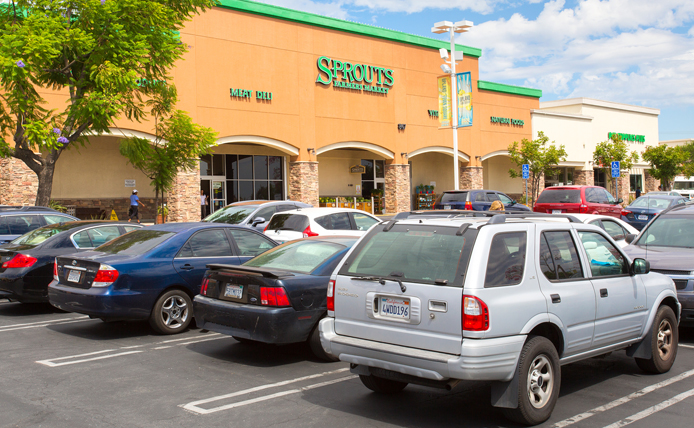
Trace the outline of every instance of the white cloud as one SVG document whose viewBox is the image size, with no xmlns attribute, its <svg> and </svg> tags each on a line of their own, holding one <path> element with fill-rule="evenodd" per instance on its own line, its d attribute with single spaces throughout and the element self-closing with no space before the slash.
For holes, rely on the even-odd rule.
<svg viewBox="0 0 694 428">
<path fill-rule="evenodd" d="M 494 6 L 503 0 L 345 0 L 345 3 L 349 3 L 355 6 L 364 7 L 374 10 L 381 10 L 391 12 L 417 13 L 427 9 L 452 9 L 469 10 L 483 14 L 487 14 L 493 12 Z"/>
</svg>

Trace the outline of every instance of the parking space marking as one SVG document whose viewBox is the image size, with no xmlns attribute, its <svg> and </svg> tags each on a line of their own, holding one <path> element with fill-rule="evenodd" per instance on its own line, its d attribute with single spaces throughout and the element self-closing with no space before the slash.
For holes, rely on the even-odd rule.
<svg viewBox="0 0 694 428">
<path fill-rule="evenodd" d="M 312 389 L 355 378 L 357 376 L 350 376 L 316 384 L 268 395 L 209 409 L 198 407 L 200 405 L 235 397 L 245 395 L 264 390 L 277 387 L 330 375 L 347 372 L 350 368 L 345 368 L 337 370 L 311 375 L 301 377 L 271 384 L 264 385 L 244 390 L 192 402 L 184 405 L 179 405 L 184 409 L 199 414 L 207 414 L 271 399 L 274 398 L 300 392 L 305 390 Z"/>
<path fill-rule="evenodd" d="M 603 428 L 619 428 L 640 420 L 680 402 L 694 395 L 694 389 L 691 389 L 670 399 L 657 404 L 645 410 L 628 417 Z"/>
<path fill-rule="evenodd" d="M 78 322 L 93 321 L 87 316 L 79 316 L 81 317 L 76 317 L 57 320 L 35 322 L 31 323 L 26 323 L 9 325 L 5 326 L 0 326 L 0 333 L 4 332 L 11 331 L 34 328 L 45 327 L 51 325 L 58 325 Z"/>
<path fill-rule="evenodd" d="M 551 427 L 555 428 L 562 428 L 571 425 L 588 418 L 598 413 L 606 411 L 611 409 L 654 391 L 694 375 L 694 370 L 690 370 L 681 374 L 657 383 L 646 387 L 640 390 L 601 406 L 592 409 L 588 411 L 558 422 Z"/>
<path fill-rule="evenodd" d="M 682 344 L 678 344 L 678 346 L 688 348 L 690 348 L 694 349 L 694 345 Z"/>
<path fill-rule="evenodd" d="M 103 355 L 96 357 L 78 360 L 65 361 L 64 360 L 70 360 L 70 359 L 102 354 L 109 352 L 115 351 L 115 349 L 106 350 L 83 354 L 71 356 L 56 358 L 47 360 L 37 361 L 37 363 L 45 365 L 49 367 L 56 367 L 75 364 L 98 360 L 106 359 L 121 356 L 139 353 L 144 351 L 131 351 L 123 352 L 115 354 Z M 57 363 L 54 361 L 64 361 Z"/>
</svg>

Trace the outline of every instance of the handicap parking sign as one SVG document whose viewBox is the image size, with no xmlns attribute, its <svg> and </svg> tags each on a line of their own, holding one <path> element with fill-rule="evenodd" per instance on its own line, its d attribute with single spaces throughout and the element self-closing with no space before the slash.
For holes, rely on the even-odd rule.
<svg viewBox="0 0 694 428">
<path fill-rule="evenodd" d="M 611 164 L 611 170 L 612 174 L 610 175 L 614 178 L 616 178 L 620 177 L 620 162 L 618 161 L 612 161 Z"/>
<path fill-rule="evenodd" d="M 529 179 L 529 164 L 523 164 L 522 167 L 522 179 Z"/>
</svg>

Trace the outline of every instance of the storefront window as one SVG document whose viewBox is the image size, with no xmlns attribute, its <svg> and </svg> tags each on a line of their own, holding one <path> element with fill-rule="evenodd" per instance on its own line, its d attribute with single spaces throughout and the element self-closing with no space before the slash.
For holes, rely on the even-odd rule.
<svg viewBox="0 0 694 428">
<path fill-rule="evenodd" d="M 554 175 L 545 177 L 545 187 L 571 185 L 573 184 L 574 167 L 560 167 L 555 170 L 557 171 Z"/>
<path fill-rule="evenodd" d="M 362 189 L 361 194 L 363 198 L 371 198 L 373 189 L 384 189 L 385 185 L 385 161 L 383 160 L 361 159 L 361 165 L 365 166 L 365 171 L 362 175 Z"/>
<path fill-rule="evenodd" d="M 200 175 L 203 176 L 211 176 L 212 174 L 212 155 L 203 155 L 200 160 Z"/>
<path fill-rule="evenodd" d="M 595 168 L 594 171 L 594 185 L 597 186 L 605 187 L 606 189 L 606 177 L 605 170 L 601 168 Z"/>
<path fill-rule="evenodd" d="M 224 155 L 213 154 L 212 157 L 212 175 L 219 176 L 225 176 L 225 166 Z"/>
<path fill-rule="evenodd" d="M 376 160 L 375 163 L 375 178 L 383 178 L 385 177 L 384 173 L 385 167 L 385 161 L 381 160 Z"/>
<path fill-rule="evenodd" d="M 640 174 L 636 175 L 631 173 L 630 178 L 630 192 L 635 192 L 637 188 L 641 189 L 643 192 L 643 176 Z"/>
<path fill-rule="evenodd" d="M 253 156 L 249 155 L 239 155 L 238 158 L 239 168 L 239 172 L 238 179 L 253 179 Z M 236 156 L 234 155 L 227 155 L 230 156 Z"/>
</svg>

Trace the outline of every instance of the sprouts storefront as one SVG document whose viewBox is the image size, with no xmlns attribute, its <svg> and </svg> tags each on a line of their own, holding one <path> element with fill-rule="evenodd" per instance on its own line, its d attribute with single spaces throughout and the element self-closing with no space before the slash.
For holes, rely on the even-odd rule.
<svg viewBox="0 0 694 428">
<path fill-rule="evenodd" d="M 189 112 L 195 121 L 218 132 L 217 146 L 209 156 L 202 157 L 199 170 L 179 173 L 173 191 L 167 195 L 171 221 L 200 219 L 200 191 L 209 196 L 213 210 L 232 202 L 253 199 L 292 199 L 315 205 L 339 197 L 349 200 L 382 196 L 386 212 L 409 210 L 415 192 L 424 190 L 435 194 L 454 187 L 454 159 L 459 171 L 461 188 L 503 185 L 520 195 L 521 184 L 508 178 L 507 159 L 489 154 L 505 150 L 511 142 L 531 137 L 531 110 L 539 108 L 540 91 L 479 80 L 480 49 L 458 46 L 465 55 L 457 70 L 470 73 L 473 110 L 472 126 L 458 129 L 459 151 L 452 152 L 452 129 L 439 129 L 438 106 L 439 49 L 450 47 L 447 42 L 243 0 L 221 0 L 218 6 L 196 18 L 179 33 L 189 51 L 172 73 L 180 99 L 180 108 Z M 64 151 L 56 166 L 53 199 L 79 207 L 99 207 L 125 216 L 128 196 L 135 187 L 144 201 L 154 196 L 147 179 L 118 154 L 118 139 L 133 134 L 152 139 L 153 120 L 140 123 L 118 121 L 109 134 L 92 137 L 85 149 Z M 4 161 L 0 183 L 19 179 L 30 184 L 22 193 L 0 185 L 0 203 L 33 203 L 31 191 L 35 178 L 18 160 Z M 512 118 L 508 122 L 493 118 Z"/>
</svg>

